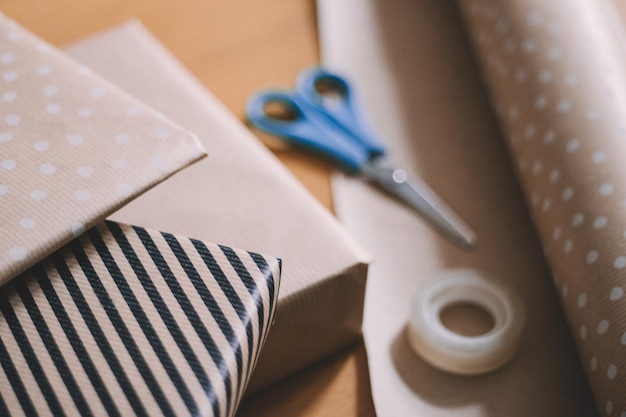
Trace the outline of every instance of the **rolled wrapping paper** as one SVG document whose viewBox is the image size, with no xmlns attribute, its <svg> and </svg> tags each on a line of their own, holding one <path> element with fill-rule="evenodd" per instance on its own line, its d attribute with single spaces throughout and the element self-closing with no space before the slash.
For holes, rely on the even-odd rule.
<svg viewBox="0 0 626 417">
<path fill-rule="evenodd" d="M 626 415 L 626 295 L 626 163 L 626 123 L 626 58 L 622 41 L 622 31 L 611 3 L 576 0 L 531 1 L 461 0 L 460 5 L 470 31 L 492 99 L 496 108 L 556 285 L 560 291 L 563 306 L 600 413 L 604 415 Z"/>
</svg>

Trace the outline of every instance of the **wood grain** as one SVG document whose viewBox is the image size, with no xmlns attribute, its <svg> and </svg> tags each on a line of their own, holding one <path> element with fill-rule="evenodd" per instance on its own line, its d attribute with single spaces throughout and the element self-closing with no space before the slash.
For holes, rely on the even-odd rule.
<svg viewBox="0 0 626 417">
<path fill-rule="evenodd" d="M 26 0 L 0 0 L 0 10 L 54 45 L 61 46 L 133 18 L 139 18 L 157 38 L 238 117 L 243 120 L 243 110 L 247 97 L 257 89 L 272 86 L 290 87 L 300 69 L 317 64 L 319 58 L 314 0 Z M 365 351 L 362 342 L 260 394 L 244 400 L 238 416 L 278 416 L 329 417 L 374 416 Z M 328 165 L 281 146 L 273 146 L 267 137 L 255 132 L 301 181 L 328 209 L 332 210 Z"/>
</svg>

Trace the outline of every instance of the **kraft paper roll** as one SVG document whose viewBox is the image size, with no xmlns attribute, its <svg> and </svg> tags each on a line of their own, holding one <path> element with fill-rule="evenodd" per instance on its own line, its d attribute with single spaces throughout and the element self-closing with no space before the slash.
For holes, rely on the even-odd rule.
<svg viewBox="0 0 626 417">
<path fill-rule="evenodd" d="M 622 27 L 613 4 L 606 1 L 593 2 L 580 0 L 522 1 L 465 0 L 460 2 L 493 103 L 497 110 L 502 127 L 541 241 L 587 376 L 601 415 L 626 415 L 626 296 L 626 163 L 626 125 L 623 120 L 626 109 L 626 65 Z"/>
<path fill-rule="evenodd" d="M 418 173 L 479 234 L 480 244 L 472 253 L 460 251 L 428 228 L 423 221 L 361 181 L 338 177 L 333 185 L 335 209 L 342 220 L 375 256 L 368 278 L 364 319 L 364 335 L 376 414 L 382 417 L 407 415 L 442 416 L 595 416 L 596 408 L 536 234 L 494 114 L 487 98 L 456 2 L 435 2 L 427 0 L 405 0 L 386 2 L 350 0 L 341 1 L 318 1 L 324 64 L 350 77 L 365 99 L 366 109 L 387 143 L 394 159 Z M 442 270 L 461 267 L 479 268 L 513 290 L 527 308 L 525 329 L 518 352 L 507 365 L 493 372 L 469 378 L 449 375 L 431 367 L 412 352 L 404 332 L 414 290 Z"/>
</svg>

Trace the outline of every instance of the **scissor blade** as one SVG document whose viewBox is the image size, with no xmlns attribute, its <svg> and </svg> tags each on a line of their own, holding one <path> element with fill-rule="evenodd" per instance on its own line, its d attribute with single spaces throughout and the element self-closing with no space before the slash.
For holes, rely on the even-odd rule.
<svg viewBox="0 0 626 417">
<path fill-rule="evenodd" d="M 414 209 L 436 230 L 453 243 L 465 250 L 476 248 L 478 238 L 474 231 L 466 224 L 422 181 L 416 176 L 410 174 L 405 170 L 388 165 L 384 157 L 379 157 L 371 160 L 362 167 L 362 173 L 386 191 L 404 202 Z"/>
</svg>

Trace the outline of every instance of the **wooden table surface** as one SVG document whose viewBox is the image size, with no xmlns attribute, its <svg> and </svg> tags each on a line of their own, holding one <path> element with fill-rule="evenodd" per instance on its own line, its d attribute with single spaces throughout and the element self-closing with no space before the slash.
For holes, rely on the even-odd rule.
<svg viewBox="0 0 626 417">
<path fill-rule="evenodd" d="M 133 18 L 139 18 L 156 37 L 238 117 L 243 121 L 244 105 L 248 95 L 260 88 L 271 86 L 290 86 L 301 69 L 317 64 L 319 60 L 315 6 L 315 0 L 8 0 L 0 0 L 0 10 L 55 46 L 61 46 Z M 241 416 L 364 417 L 375 415 L 371 398 L 365 351 L 362 341 L 329 358 L 258 395 L 244 400 L 237 415 Z M 326 207 L 332 210 L 328 166 L 314 159 L 285 148 L 273 146 L 266 138 L 255 132 Z"/>
</svg>

